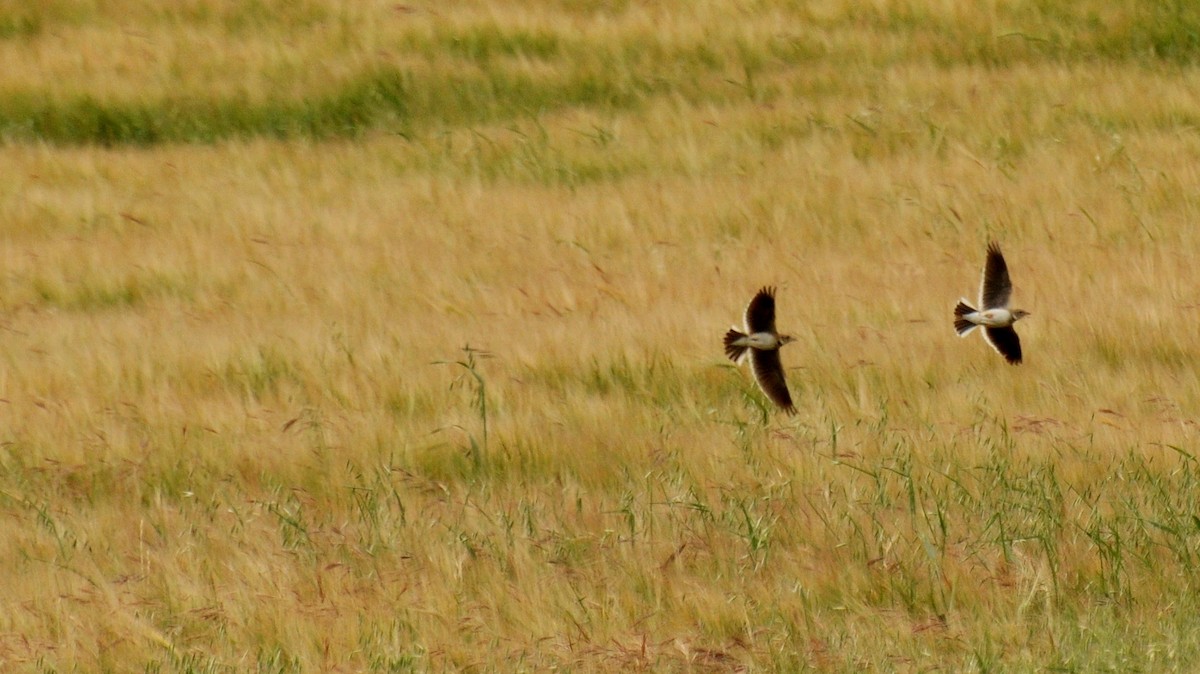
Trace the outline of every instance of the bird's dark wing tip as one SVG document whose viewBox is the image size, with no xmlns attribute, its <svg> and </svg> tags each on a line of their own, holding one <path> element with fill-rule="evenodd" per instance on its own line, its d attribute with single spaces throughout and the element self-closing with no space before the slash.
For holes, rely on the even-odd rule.
<svg viewBox="0 0 1200 674">
<path fill-rule="evenodd" d="M 792 414 L 795 409 L 786 381 L 785 375 L 779 355 L 779 350 L 752 350 L 750 354 L 753 373 L 756 381 L 766 396 L 787 413 Z"/>
<path fill-rule="evenodd" d="M 986 341 L 1012 365 L 1019 365 L 1022 361 L 1022 349 L 1018 335 L 1011 327 L 995 328 L 985 328 Z"/>
<path fill-rule="evenodd" d="M 775 286 L 763 286 L 748 304 L 745 315 L 745 321 L 747 332 L 774 332 L 775 326 Z"/>
</svg>

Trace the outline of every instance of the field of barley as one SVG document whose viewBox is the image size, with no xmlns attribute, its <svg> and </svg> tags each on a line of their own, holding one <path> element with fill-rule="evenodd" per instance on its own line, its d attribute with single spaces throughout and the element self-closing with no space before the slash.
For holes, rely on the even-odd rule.
<svg viewBox="0 0 1200 674">
<path fill-rule="evenodd" d="M 1130 0 L 873 0 L 551 0 L 427 2 L 296 0 L 0 0 L 0 670 L 7 672 L 856 672 L 1195 671 L 1200 661 L 1200 6 Z M 778 326 L 798 339 L 781 352 L 798 415 L 780 415 L 720 344 L 758 287 L 778 285 Z M 975 300 L 987 241 L 1003 246 L 1014 283 L 1026 363 L 1010 367 L 977 336 L 955 337 L 951 310 L 960 296 Z"/>
</svg>

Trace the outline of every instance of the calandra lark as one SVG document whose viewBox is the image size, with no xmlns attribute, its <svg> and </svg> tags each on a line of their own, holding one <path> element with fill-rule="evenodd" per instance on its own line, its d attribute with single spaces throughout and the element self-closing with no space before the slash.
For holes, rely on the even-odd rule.
<svg viewBox="0 0 1200 674">
<path fill-rule="evenodd" d="M 731 328 L 724 337 L 725 353 L 736 363 L 741 364 L 748 356 L 755 380 L 766 395 L 789 415 L 796 412 L 787 386 L 784 371 L 779 354 L 779 348 L 795 340 L 792 336 L 778 334 L 775 325 L 775 288 L 763 287 L 746 307 L 744 318 L 744 332 Z"/>
<path fill-rule="evenodd" d="M 1006 263 L 998 245 L 993 242 L 988 245 L 986 262 L 981 283 L 979 302 L 982 309 L 977 310 L 969 305 L 965 299 L 959 301 L 954 311 L 955 317 L 954 326 L 959 336 L 964 337 L 977 327 L 982 326 L 985 340 L 1012 365 L 1022 363 L 1022 352 L 1019 338 L 1012 326 L 1017 321 L 1031 314 L 1023 310 L 1009 308 L 1012 287 Z"/>
</svg>

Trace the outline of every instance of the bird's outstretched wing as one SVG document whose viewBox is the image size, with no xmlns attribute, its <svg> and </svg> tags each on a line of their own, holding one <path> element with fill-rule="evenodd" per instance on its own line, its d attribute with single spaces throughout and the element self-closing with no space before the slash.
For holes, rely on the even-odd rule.
<svg viewBox="0 0 1200 674">
<path fill-rule="evenodd" d="M 984 333 L 987 342 L 1011 364 L 1016 365 L 1022 363 L 1022 352 L 1019 337 L 1012 327 L 1004 327 L 1000 328 L 986 327 Z"/>
<path fill-rule="evenodd" d="M 747 333 L 766 332 L 775 332 L 775 287 L 762 287 L 748 305 L 744 317 Z"/>
<path fill-rule="evenodd" d="M 796 414 L 796 409 L 792 401 L 787 385 L 778 349 L 770 350 L 750 349 L 751 367 L 756 381 L 764 393 L 787 414 Z"/>
<path fill-rule="evenodd" d="M 986 263 L 981 283 L 980 296 L 980 303 L 983 310 L 999 308 L 1007 308 L 1012 292 L 1012 286 L 1005 260 L 997 243 L 991 242 L 988 246 Z"/>
</svg>

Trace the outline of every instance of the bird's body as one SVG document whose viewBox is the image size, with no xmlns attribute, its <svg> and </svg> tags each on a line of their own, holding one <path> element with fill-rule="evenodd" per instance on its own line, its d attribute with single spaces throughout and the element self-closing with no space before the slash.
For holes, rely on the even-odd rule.
<svg viewBox="0 0 1200 674">
<path fill-rule="evenodd" d="M 763 287 L 748 304 L 744 318 L 744 329 L 731 328 L 725 335 L 724 346 L 726 355 L 736 363 L 740 364 L 748 359 L 755 379 L 762 391 L 785 412 L 793 415 L 796 411 L 787 387 L 785 376 L 778 350 L 795 339 L 791 336 L 778 333 L 775 327 L 775 310 L 774 287 Z"/>
<path fill-rule="evenodd" d="M 1022 351 L 1019 338 L 1012 326 L 1019 320 L 1031 314 L 1027 311 L 1009 308 L 1012 286 L 1005 260 L 997 243 L 988 244 L 987 258 L 981 283 L 979 303 L 982 308 L 976 309 L 962 299 L 956 304 L 954 325 L 958 336 L 965 337 L 977 327 L 983 327 L 985 340 L 1012 365 L 1020 364 L 1022 360 Z"/>
<path fill-rule="evenodd" d="M 967 334 L 976 327 L 982 326 L 993 327 L 1009 327 L 1015 322 L 1013 312 L 1007 309 L 994 309 L 979 311 L 960 301 L 961 310 L 956 306 L 956 328 L 961 325 L 966 330 L 960 330 L 960 334 Z"/>
<path fill-rule="evenodd" d="M 767 332 L 757 332 L 746 334 L 732 327 L 726 339 L 726 351 L 732 360 L 739 364 L 745 361 L 752 350 L 777 350 L 787 343 L 782 336 Z"/>
</svg>

